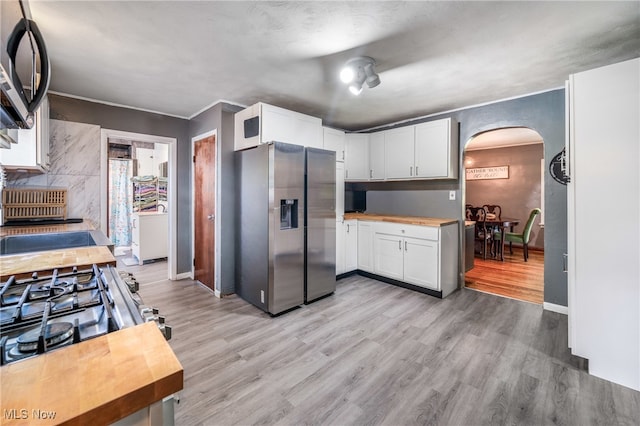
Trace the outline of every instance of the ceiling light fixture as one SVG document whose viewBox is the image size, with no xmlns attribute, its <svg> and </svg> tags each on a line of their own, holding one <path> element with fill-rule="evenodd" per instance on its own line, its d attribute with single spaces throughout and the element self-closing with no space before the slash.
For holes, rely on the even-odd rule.
<svg viewBox="0 0 640 426">
<path fill-rule="evenodd" d="M 340 78 L 343 83 L 347 84 L 351 93 L 358 96 L 362 91 L 365 81 L 370 89 L 377 86 L 381 83 L 379 76 L 374 70 L 375 62 L 371 57 L 358 57 L 348 60 L 340 73 Z"/>
</svg>

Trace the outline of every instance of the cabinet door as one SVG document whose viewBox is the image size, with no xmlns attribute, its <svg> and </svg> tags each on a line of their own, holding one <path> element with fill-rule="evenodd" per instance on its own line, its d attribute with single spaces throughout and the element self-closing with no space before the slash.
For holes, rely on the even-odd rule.
<svg viewBox="0 0 640 426">
<path fill-rule="evenodd" d="M 343 221 L 344 211 L 345 192 L 344 173 L 344 162 L 336 162 L 336 205 L 336 220 Z"/>
<path fill-rule="evenodd" d="M 348 272 L 356 270 L 358 266 L 358 235 L 357 220 L 349 220 L 344 222 L 345 230 L 345 266 L 346 272 Z"/>
<path fill-rule="evenodd" d="M 440 290 L 438 279 L 438 241 L 426 240 L 405 237 L 403 242 L 404 258 L 404 280 L 405 282 L 435 290 Z"/>
<path fill-rule="evenodd" d="M 390 179 L 409 178 L 415 176 L 414 167 L 414 126 L 410 126 L 384 131 L 385 143 L 386 171 L 386 178 Z"/>
<path fill-rule="evenodd" d="M 370 155 L 369 159 L 370 167 L 370 179 L 377 180 L 383 180 L 385 177 L 385 137 L 384 132 L 377 132 L 369 135 L 369 143 Z"/>
<path fill-rule="evenodd" d="M 422 178 L 434 178 L 455 177 L 454 170 L 457 170 L 456 158 L 452 158 L 452 143 L 458 143 L 451 138 L 452 121 L 450 118 L 419 124 L 415 126 L 415 156 L 416 176 Z"/>
<path fill-rule="evenodd" d="M 293 112 L 277 107 L 265 104 L 262 104 L 261 111 L 261 142 L 264 143 L 272 141 L 276 141 L 295 144 L 295 143 L 302 144 L 298 141 L 297 143 L 295 140 Z"/>
<path fill-rule="evenodd" d="M 293 125 L 292 130 L 291 143 L 308 147 L 323 149 L 323 133 L 321 120 L 315 117 L 295 112 L 292 115 Z"/>
<path fill-rule="evenodd" d="M 369 222 L 358 221 L 358 269 L 361 270 L 373 273 L 374 271 L 374 242 L 373 238 L 374 234 L 373 229 L 373 223 Z"/>
<path fill-rule="evenodd" d="M 336 224 L 336 274 L 338 275 L 346 272 L 345 253 L 346 253 L 345 248 L 345 227 L 343 221 L 337 221 Z"/>
<path fill-rule="evenodd" d="M 375 264 L 374 265 L 376 274 L 399 280 L 403 280 L 403 259 L 402 238 L 392 235 L 376 233 L 374 239 Z"/>
<path fill-rule="evenodd" d="M 354 134 L 345 134 L 345 181 L 361 181 L 369 179 L 369 134 Z"/>
<path fill-rule="evenodd" d="M 345 158 L 345 132 L 331 128 L 323 127 L 323 149 L 327 150 L 336 151 L 336 161 L 343 162 Z"/>
</svg>

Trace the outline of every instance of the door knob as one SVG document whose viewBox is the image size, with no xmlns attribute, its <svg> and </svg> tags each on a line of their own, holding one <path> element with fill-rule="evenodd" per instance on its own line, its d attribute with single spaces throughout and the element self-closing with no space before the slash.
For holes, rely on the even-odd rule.
<svg viewBox="0 0 640 426">
<path fill-rule="evenodd" d="M 211 214 L 207 216 L 207 219 L 211 221 L 213 221 L 215 219 L 215 215 Z"/>
</svg>

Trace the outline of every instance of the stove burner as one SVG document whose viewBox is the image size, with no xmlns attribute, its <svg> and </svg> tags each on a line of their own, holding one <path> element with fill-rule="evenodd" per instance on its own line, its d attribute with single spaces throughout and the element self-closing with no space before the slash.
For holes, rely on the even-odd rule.
<svg viewBox="0 0 640 426">
<path fill-rule="evenodd" d="M 46 324 L 44 337 L 46 342 L 47 347 L 53 346 L 62 342 L 73 336 L 73 324 L 66 322 Z M 39 335 L 40 337 L 40 328 L 35 328 L 21 335 L 17 339 L 17 347 L 20 352 L 33 352 L 37 350 Z"/>
</svg>

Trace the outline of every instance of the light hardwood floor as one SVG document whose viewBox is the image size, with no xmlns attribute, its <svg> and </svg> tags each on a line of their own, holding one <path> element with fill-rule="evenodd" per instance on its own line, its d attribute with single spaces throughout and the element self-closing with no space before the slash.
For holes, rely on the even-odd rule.
<svg viewBox="0 0 640 426">
<path fill-rule="evenodd" d="M 539 304 L 543 304 L 544 294 L 544 251 L 530 250 L 528 261 L 524 262 L 522 248 L 515 246 L 513 254 L 509 254 L 508 247 L 505 247 L 505 261 L 494 258 L 488 258 L 484 260 L 477 255 L 474 259 L 474 268 L 465 274 L 465 286 L 472 289 Z"/>
<path fill-rule="evenodd" d="M 140 293 L 146 303 L 158 306 L 174 329 L 170 343 L 185 369 L 184 389 L 180 394 L 181 401 L 176 407 L 176 425 L 272 424 L 277 425 L 402 425 L 425 424 L 439 425 L 558 424 L 571 425 L 620 424 L 637 425 L 640 408 L 640 393 L 587 374 L 567 348 L 567 316 L 542 310 L 541 306 L 463 289 L 443 300 L 355 275 L 339 281 L 334 295 L 281 316 L 273 318 L 235 296 L 217 299 L 208 289 L 190 280 L 166 281 L 166 265 L 161 262 L 140 267 L 118 267 L 133 272 L 141 282 Z"/>
</svg>

